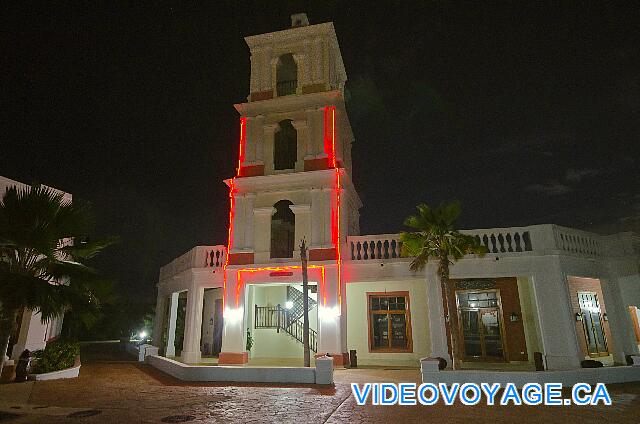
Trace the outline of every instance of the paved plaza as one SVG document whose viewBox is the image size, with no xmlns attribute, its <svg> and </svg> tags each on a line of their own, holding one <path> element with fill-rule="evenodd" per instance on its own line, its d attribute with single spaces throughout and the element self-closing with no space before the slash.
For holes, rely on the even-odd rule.
<svg viewBox="0 0 640 424">
<path fill-rule="evenodd" d="M 94 356 L 83 364 L 79 379 L 17 383 L 0 385 L 0 423 L 151 423 L 174 422 L 211 423 L 259 423 L 266 422 L 289 423 L 354 423 L 375 421 L 397 423 L 431 422 L 466 423 L 500 422 L 577 423 L 599 423 L 606 422 L 627 423 L 638 422 L 640 415 L 640 383 L 615 385 L 608 386 L 613 400 L 613 406 L 530 407 L 448 406 L 441 404 L 433 406 L 357 406 L 350 392 L 349 382 L 419 382 L 419 371 L 410 369 L 376 369 L 336 370 L 336 387 L 243 385 L 182 383 L 143 364 Z"/>
</svg>

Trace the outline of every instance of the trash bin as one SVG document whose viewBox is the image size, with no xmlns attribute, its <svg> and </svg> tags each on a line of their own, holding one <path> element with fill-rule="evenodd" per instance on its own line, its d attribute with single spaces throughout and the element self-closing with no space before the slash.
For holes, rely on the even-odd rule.
<svg viewBox="0 0 640 424">
<path fill-rule="evenodd" d="M 349 361 L 349 367 L 352 368 L 356 368 L 358 367 L 357 362 L 357 354 L 356 350 L 350 350 Z"/>
<path fill-rule="evenodd" d="M 31 362 L 31 353 L 29 350 L 25 349 L 20 356 L 17 363 L 16 368 L 16 373 L 15 382 L 22 382 L 27 381 L 28 374 L 30 370 Z"/>
</svg>

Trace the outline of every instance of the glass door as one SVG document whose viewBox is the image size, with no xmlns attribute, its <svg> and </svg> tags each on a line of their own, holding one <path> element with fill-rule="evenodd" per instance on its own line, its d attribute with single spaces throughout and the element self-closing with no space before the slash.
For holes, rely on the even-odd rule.
<svg viewBox="0 0 640 424">
<path fill-rule="evenodd" d="M 583 327 L 588 354 L 593 357 L 606 356 L 609 354 L 607 346 L 606 339 L 604 332 L 602 315 L 597 296 L 595 292 L 578 292 L 578 296 L 582 319 Z"/>
<path fill-rule="evenodd" d="M 501 313 L 498 290 L 487 290 L 485 291 L 460 291 L 456 293 L 458 306 L 461 346 L 462 350 L 461 356 L 467 359 L 492 361 L 490 360 L 504 360 L 504 355 Z"/>
</svg>

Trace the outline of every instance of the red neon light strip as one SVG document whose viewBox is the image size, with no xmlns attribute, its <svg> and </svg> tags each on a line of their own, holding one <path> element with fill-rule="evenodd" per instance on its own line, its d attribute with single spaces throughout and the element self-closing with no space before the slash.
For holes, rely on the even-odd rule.
<svg viewBox="0 0 640 424">
<path fill-rule="evenodd" d="M 340 309 L 342 300 L 341 295 L 341 259 L 340 246 L 341 242 L 340 237 L 340 218 L 341 196 L 341 191 L 340 178 L 341 170 L 336 168 L 336 176 L 337 184 L 336 193 L 337 215 L 337 238 L 336 243 L 337 261 L 338 283 L 338 305 Z"/>
<path fill-rule="evenodd" d="M 239 152 L 238 165 L 237 172 L 237 176 L 240 176 L 241 168 L 245 158 L 246 133 L 246 117 L 240 117 L 240 129 Z"/>
<path fill-rule="evenodd" d="M 328 161 L 331 167 L 335 168 L 336 166 L 335 130 L 335 106 L 326 106 L 324 116 L 324 146 L 325 152 L 328 157 Z"/>
<path fill-rule="evenodd" d="M 278 272 L 303 268 L 299 265 L 292 265 L 294 266 L 272 267 L 251 268 L 237 269 L 237 278 L 235 298 L 235 304 L 237 309 L 239 306 L 240 297 L 240 293 L 242 286 L 241 272 L 255 273 L 260 272 Z M 321 291 L 323 294 L 324 305 L 326 306 L 325 272 L 325 267 L 321 265 L 309 265 L 308 268 L 311 269 L 320 269 L 321 273 Z"/>
<path fill-rule="evenodd" d="M 229 261 L 230 254 L 232 247 L 233 233 L 233 229 L 235 209 L 235 179 L 231 179 L 230 190 L 229 194 L 230 202 L 229 220 L 228 239 L 227 249 L 225 261 L 223 268 L 223 312 L 226 303 L 227 285 L 227 268 Z"/>
</svg>

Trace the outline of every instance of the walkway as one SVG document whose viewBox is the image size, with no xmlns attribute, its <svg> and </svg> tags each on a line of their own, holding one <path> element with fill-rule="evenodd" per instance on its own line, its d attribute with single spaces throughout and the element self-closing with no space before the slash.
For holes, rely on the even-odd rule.
<svg viewBox="0 0 640 424">
<path fill-rule="evenodd" d="M 568 423 L 635 422 L 640 415 L 640 383 L 608 386 L 615 405 L 608 407 L 491 407 L 485 406 L 467 407 L 460 405 L 448 407 L 443 405 L 406 407 L 357 406 L 351 395 L 349 382 L 419 382 L 420 376 L 418 370 L 361 369 L 355 370 L 336 370 L 336 387 L 319 389 L 310 386 L 269 387 L 261 385 L 193 384 L 182 383 L 147 366 L 133 362 L 84 362 L 79 379 L 10 384 L 0 385 L 0 423 L 148 423 L 175 422 L 180 418 L 189 419 L 193 423 L 237 422 L 320 423 L 399 422 L 403 423 L 432 422 L 466 423 L 473 422 L 525 422 Z"/>
</svg>

